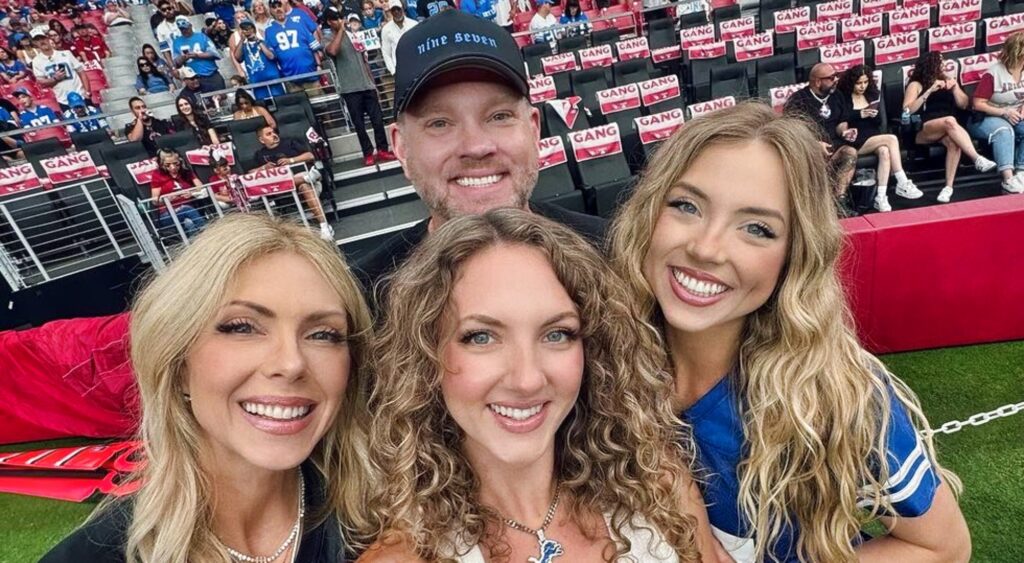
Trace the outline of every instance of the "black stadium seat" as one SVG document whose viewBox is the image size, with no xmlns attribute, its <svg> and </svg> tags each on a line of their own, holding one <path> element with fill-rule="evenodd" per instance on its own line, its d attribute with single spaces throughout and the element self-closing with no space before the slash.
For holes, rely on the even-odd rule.
<svg viewBox="0 0 1024 563">
<path fill-rule="evenodd" d="M 128 164 L 151 158 L 141 142 L 129 142 L 114 145 L 101 150 L 112 180 L 120 193 L 134 200 L 150 198 L 148 188 L 141 188 L 134 181 L 126 166 Z"/>
<path fill-rule="evenodd" d="M 684 29 L 706 25 L 708 22 L 706 15 L 702 10 L 681 15 L 679 18 L 679 23 L 680 29 Z"/>
<path fill-rule="evenodd" d="M 690 100 L 706 100 L 710 98 L 710 87 L 711 83 L 710 72 L 713 68 L 728 66 L 727 57 L 725 54 L 719 57 L 707 59 L 689 59 L 687 52 L 684 50 L 684 64 L 689 70 L 689 83 L 691 90 Z"/>
<path fill-rule="evenodd" d="M 599 115 L 599 105 L 596 94 L 599 91 L 607 89 L 611 86 L 607 82 L 604 69 L 600 68 L 592 68 L 575 72 L 571 74 L 572 91 L 574 95 L 582 98 L 584 106 L 591 111 L 591 117 Z"/>
<path fill-rule="evenodd" d="M 650 50 L 673 46 L 679 44 L 679 39 L 675 30 L 673 20 L 668 18 L 661 18 L 649 22 L 648 27 L 648 38 Z"/>
<path fill-rule="evenodd" d="M 774 28 L 774 14 L 778 11 L 791 8 L 791 0 L 760 0 L 758 9 L 760 28 L 762 31 Z"/>
<path fill-rule="evenodd" d="M 653 78 L 655 73 L 650 61 L 647 57 L 642 59 L 632 59 L 615 63 L 612 68 L 614 85 L 619 86 L 631 83 L 642 82 Z"/>
<path fill-rule="evenodd" d="M 559 39 L 557 42 L 557 48 L 559 53 L 576 51 L 587 47 L 587 37 L 584 35 L 576 35 Z"/>
<path fill-rule="evenodd" d="M 716 28 L 720 26 L 721 22 L 739 18 L 741 17 L 741 8 L 739 3 L 715 8 L 712 14 Z"/>
<path fill-rule="evenodd" d="M 590 122 L 587 114 L 582 107 L 572 127 L 569 127 L 550 103 L 544 103 L 543 108 L 544 120 L 547 125 L 547 131 L 546 136 L 560 136 L 565 137 L 568 132 L 590 128 Z"/>
<path fill-rule="evenodd" d="M 267 124 L 263 117 L 255 117 L 231 122 L 228 125 L 235 148 L 236 164 L 244 171 L 248 171 L 256 167 L 255 152 L 261 148 L 257 138 L 257 131 Z"/>
<path fill-rule="evenodd" d="M 162 149 L 168 149 L 177 151 L 181 155 L 188 151 L 200 148 L 200 145 L 192 131 L 184 130 L 166 135 L 162 135 L 156 139 L 156 145 Z"/>
<path fill-rule="evenodd" d="M 734 96 L 738 100 L 750 97 L 747 71 L 745 65 L 729 65 L 722 67 L 712 68 L 710 72 L 711 76 L 711 99 L 715 99 L 727 96 Z"/>
<path fill-rule="evenodd" d="M 37 175 L 41 178 L 46 178 L 47 175 L 40 162 L 42 159 L 68 154 L 63 145 L 57 138 L 48 138 L 34 142 L 26 143 L 21 147 L 27 160 L 31 163 Z"/>
<path fill-rule="evenodd" d="M 100 165 L 106 165 L 103 155 L 103 150 L 114 145 L 113 141 L 107 131 L 101 129 L 92 131 L 73 133 L 70 134 L 71 141 L 77 150 L 83 150 L 89 152 L 92 157 L 95 164 Z"/>
<path fill-rule="evenodd" d="M 522 53 L 530 76 L 535 76 L 539 74 L 543 74 L 543 70 L 541 64 L 541 59 L 552 54 L 552 50 L 550 44 L 546 42 L 544 43 L 535 43 L 522 47 Z"/>
<path fill-rule="evenodd" d="M 797 83 L 793 54 L 779 54 L 771 57 L 758 60 L 756 67 L 756 80 L 758 97 L 767 98 L 771 88 Z"/>
<path fill-rule="evenodd" d="M 1024 0 L 1005 0 L 1004 7 L 1004 12 L 1006 15 L 1019 13 L 1024 12 Z"/>
<path fill-rule="evenodd" d="M 612 28 L 597 30 L 591 33 L 590 40 L 592 46 L 607 45 L 613 45 L 620 40 L 620 33 L 618 28 Z"/>
</svg>

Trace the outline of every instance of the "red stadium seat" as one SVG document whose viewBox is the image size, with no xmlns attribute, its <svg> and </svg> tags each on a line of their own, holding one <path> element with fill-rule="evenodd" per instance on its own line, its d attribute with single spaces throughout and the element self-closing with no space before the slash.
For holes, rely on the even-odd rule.
<svg viewBox="0 0 1024 563">
<path fill-rule="evenodd" d="M 53 138 L 58 140 L 66 147 L 71 145 L 69 133 L 61 126 L 51 127 L 25 133 L 24 137 L 27 142 L 36 142 L 41 140 Z"/>
</svg>

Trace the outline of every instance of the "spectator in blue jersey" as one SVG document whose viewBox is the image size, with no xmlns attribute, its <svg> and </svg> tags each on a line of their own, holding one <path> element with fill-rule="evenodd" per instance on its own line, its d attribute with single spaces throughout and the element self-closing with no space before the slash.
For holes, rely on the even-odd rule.
<svg viewBox="0 0 1024 563">
<path fill-rule="evenodd" d="M 23 128 L 36 127 L 45 125 L 58 123 L 60 120 L 59 116 L 49 107 L 37 105 L 33 96 L 26 88 L 18 88 L 13 93 L 14 97 L 20 105 L 19 118 Z"/>
<path fill-rule="evenodd" d="M 306 7 L 299 4 L 299 7 L 295 7 L 290 0 L 282 0 L 282 4 L 284 8 L 284 16 L 287 21 L 296 24 L 300 24 L 306 28 L 318 41 L 322 41 L 321 33 L 316 19 Z"/>
<path fill-rule="evenodd" d="M 108 129 L 107 121 L 103 118 L 85 119 L 90 116 L 99 115 L 101 112 L 93 106 L 87 105 L 85 100 L 79 93 L 73 92 L 68 94 L 68 104 L 71 108 L 63 112 L 64 121 L 72 122 L 66 125 L 67 132 L 76 133 Z M 82 120 L 73 122 L 75 120 Z"/>
<path fill-rule="evenodd" d="M 140 95 L 145 95 L 149 93 L 158 93 L 170 91 L 173 86 L 173 81 L 158 68 L 156 68 L 153 62 L 144 56 L 137 57 L 137 71 L 138 73 L 135 86 Z"/>
<path fill-rule="evenodd" d="M 361 17 L 361 22 L 363 29 L 376 29 L 380 28 L 383 22 L 384 15 L 383 10 L 375 6 L 374 2 L 368 0 L 364 0 L 362 4 Z"/>
<path fill-rule="evenodd" d="M 218 70 L 216 62 L 220 55 L 212 41 L 203 33 L 194 31 L 191 21 L 185 16 L 176 16 L 175 23 L 181 34 L 172 40 L 172 56 L 176 68 L 188 67 L 194 71 L 199 80 L 202 92 L 211 92 L 225 89 L 225 82 Z"/>
<path fill-rule="evenodd" d="M 321 60 L 321 46 L 319 41 L 306 24 L 301 11 L 293 10 L 289 16 L 287 12 L 286 0 L 272 0 L 269 4 L 274 21 L 265 30 L 265 40 L 272 53 L 271 58 L 276 61 L 283 77 L 293 77 L 317 71 Z M 287 84 L 291 91 L 311 90 L 319 87 L 319 78 L 314 76 L 295 80 Z"/>
<path fill-rule="evenodd" d="M 457 8 L 452 0 L 418 0 L 417 5 L 417 12 L 420 19 L 422 20 L 435 15 L 443 11 Z"/>
<path fill-rule="evenodd" d="M 496 14 L 495 8 L 491 0 L 461 0 L 460 9 L 464 12 L 489 21 L 494 21 Z"/>
<path fill-rule="evenodd" d="M 612 258 L 640 304 L 636 313 L 661 328 L 675 380 L 672 402 L 690 427 L 697 447 L 697 465 L 713 476 L 702 483 L 710 520 L 723 547 L 738 561 L 969 561 L 971 537 L 954 495 L 960 481 L 938 464 L 925 417 L 914 393 L 858 342 L 836 268 L 843 244 L 835 206 L 827 191 L 830 175 L 817 134 L 805 120 L 776 114 L 766 103 L 745 103 L 716 113 L 714 119 L 693 121 L 661 146 L 629 200 L 621 207 L 612 232 Z M 861 534 L 875 525 L 884 532 L 874 537 Z M 757 190 L 736 190 L 741 185 L 757 185 Z"/>
<path fill-rule="evenodd" d="M 239 25 L 240 40 L 236 44 L 232 51 L 232 57 L 243 65 L 250 84 L 254 84 L 274 80 L 281 78 L 281 73 L 274 59 L 274 52 L 258 34 L 255 23 L 250 20 L 242 20 Z M 256 99 L 261 100 L 284 93 L 284 86 L 280 83 L 268 86 L 259 86 L 251 89 Z"/>
<path fill-rule="evenodd" d="M 29 74 L 29 69 L 19 60 L 15 56 L 7 47 L 0 47 L 0 81 L 4 84 L 11 84 L 26 79 Z"/>
<path fill-rule="evenodd" d="M 565 4 L 563 12 L 559 19 L 559 25 L 578 24 L 575 26 L 566 30 L 566 35 L 585 35 L 590 33 L 591 26 L 587 15 L 582 11 L 579 0 L 567 0 Z"/>
<path fill-rule="evenodd" d="M 208 5 L 217 18 L 223 20 L 227 28 L 233 28 L 235 24 L 234 20 L 235 12 L 235 7 L 237 3 L 235 0 L 209 0 Z"/>
<path fill-rule="evenodd" d="M 0 136 L 0 155 L 5 160 L 9 161 L 17 159 L 23 159 L 24 155 L 20 148 L 24 142 L 22 135 L 19 134 L 15 135 L 10 135 Z M 6 132 L 15 131 L 21 128 L 15 115 L 12 115 L 5 107 L 0 107 L 0 132 Z"/>
</svg>

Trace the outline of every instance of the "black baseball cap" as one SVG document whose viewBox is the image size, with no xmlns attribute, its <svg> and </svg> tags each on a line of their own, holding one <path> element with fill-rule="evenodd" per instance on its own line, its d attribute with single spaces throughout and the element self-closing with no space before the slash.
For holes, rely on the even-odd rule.
<svg viewBox="0 0 1024 563">
<path fill-rule="evenodd" d="M 423 86 L 439 75 L 457 69 L 479 69 L 489 71 L 504 79 L 513 89 L 528 97 L 529 90 L 524 61 L 518 46 L 508 32 L 494 23 L 471 15 L 460 10 L 446 10 L 423 21 L 402 35 L 396 48 L 396 63 L 395 86 L 396 97 L 395 112 L 396 117 L 407 108 Z"/>
</svg>

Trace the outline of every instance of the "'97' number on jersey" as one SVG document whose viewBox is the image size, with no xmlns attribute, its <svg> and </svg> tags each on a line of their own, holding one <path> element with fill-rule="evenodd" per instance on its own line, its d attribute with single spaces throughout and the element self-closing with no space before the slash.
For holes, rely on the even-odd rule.
<svg viewBox="0 0 1024 563">
<path fill-rule="evenodd" d="M 283 51 L 287 50 L 291 48 L 295 48 L 299 46 L 298 39 L 298 32 L 295 30 L 286 30 L 277 33 L 275 37 L 277 41 L 279 49 Z"/>
</svg>

